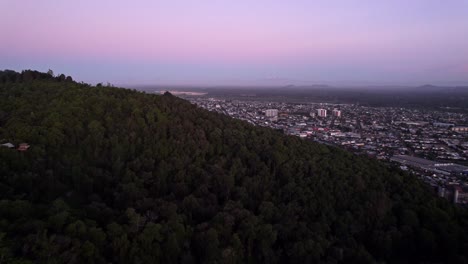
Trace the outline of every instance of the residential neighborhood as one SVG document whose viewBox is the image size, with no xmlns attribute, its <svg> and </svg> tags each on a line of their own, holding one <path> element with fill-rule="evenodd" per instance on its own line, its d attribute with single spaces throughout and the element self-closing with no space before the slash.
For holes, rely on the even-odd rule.
<svg viewBox="0 0 468 264">
<path fill-rule="evenodd" d="M 366 155 L 393 164 L 398 165 L 401 169 L 411 171 L 433 187 L 436 193 L 456 203 L 468 203 L 464 193 L 468 193 L 468 121 L 466 115 L 462 113 L 393 107 L 371 107 L 354 104 L 306 103 L 293 103 L 273 101 L 253 100 L 244 100 L 224 98 L 215 98 L 207 96 L 182 96 L 186 99 L 203 108 L 243 120 L 255 125 L 274 128 L 284 133 L 326 144 L 340 147 L 361 155 Z"/>
</svg>

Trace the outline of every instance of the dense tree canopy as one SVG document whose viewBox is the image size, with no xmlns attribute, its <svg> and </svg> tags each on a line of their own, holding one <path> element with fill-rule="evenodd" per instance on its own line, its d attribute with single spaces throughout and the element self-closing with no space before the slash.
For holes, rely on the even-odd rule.
<svg viewBox="0 0 468 264">
<path fill-rule="evenodd" d="M 0 71 L 0 143 L 29 143 L 28 151 L 18 151 L 14 148 L 0 147 L 0 263 L 276 263 L 281 262 L 304 263 L 411 263 L 415 262 L 438 263 L 443 262 L 466 263 L 468 255 L 467 212 L 432 196 L 428 189 L 413 176 L 370 159 L 359 157 L 338 149 L 283 135 L 271 129 L 255 127 L 247 123 L 201 109 L 169 94 L 153 95 L 125 89 L 91 86 L 73 82 L 70 78 L 29 71 L 20 73 Z"/>
</svg>

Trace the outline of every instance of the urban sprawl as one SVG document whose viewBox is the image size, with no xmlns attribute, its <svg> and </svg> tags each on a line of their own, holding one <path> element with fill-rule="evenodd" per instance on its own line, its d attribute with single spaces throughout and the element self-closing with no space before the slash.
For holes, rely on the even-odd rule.
<svg viewBox="0 0 468 264">
<path fill-rule="evenodd" d="M 437 194 L 457 204 L 468 205 L 468 169 L 467 165 L 468 151 L 468 122 L 465 114 L 442 111 L 429 111 L 425 110 L 390 107 L 368 107 L 355 104 L 301 103 L 274 102 L 217 98 L 212 98 L 207 95 L 197 96 L 181 94 L 182 97 L 203 108 L 243 120 L 255 125 L 269 127 L 283 131 L 283 133 L 347 149 L 355 153 L 367 155 L 394 164 L 417 175 L 432 187 Z"/>
</svg>

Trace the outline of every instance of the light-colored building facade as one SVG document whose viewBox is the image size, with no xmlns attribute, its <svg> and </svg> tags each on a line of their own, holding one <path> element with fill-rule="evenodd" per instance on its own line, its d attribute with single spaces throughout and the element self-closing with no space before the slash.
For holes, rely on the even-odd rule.
<svg viewBox="0 0 468 264">
<path fill-rule="evenodd" d="M 332 112 L 333 116 L 337 117 L 341 117 L 341 111 L 337 109 L 334 109 Z"/>
<path fill-rule="evenodd" d="M 326 117 L 327 115 L 327 110 L 325 109 L 317 109 L 317 115 L 320 117 Z"/>
<path fill-rule="evenodd" d="M 276 117 L 278 116 L 278 110 L 276 109 L 268 109 L 264 111 L 266 112 L 265 113 L 266 117 L 271 117 L 269 118 Z"/>
</svg>

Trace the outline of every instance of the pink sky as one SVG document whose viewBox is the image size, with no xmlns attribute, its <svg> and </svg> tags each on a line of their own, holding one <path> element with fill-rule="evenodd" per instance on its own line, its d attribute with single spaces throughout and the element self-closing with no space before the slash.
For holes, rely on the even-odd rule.
<svg viewBox="0 0 468 264">
<path fill-rule="evenodd" d="M 284 1 L 276 0 L 240 1 L 216 0 L 199 1 L 191 0 L 153 1 L 147 0 L 131 1 L 110 1 L 10 0 L 0 2 L 0 35 L 5 36 L 0 43 L 0 68 L 47 70 L 51 68 L 90 82 L 105 80 L 118 83 L 151 82 L 210 84 L 236 80 L 246 83 L 274 76 L 286 79 L 335 83 L 345 81 L 401 84 L 406 83 L 453 82 L 468 83 L 468 0 L 439 1 L 433 0 L 389 1 L 354 0 L 344 1 Z"/>
</svg>

